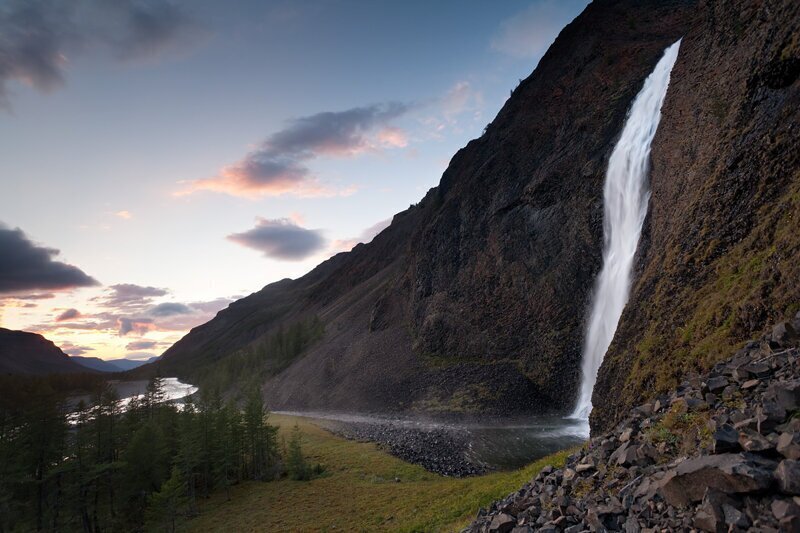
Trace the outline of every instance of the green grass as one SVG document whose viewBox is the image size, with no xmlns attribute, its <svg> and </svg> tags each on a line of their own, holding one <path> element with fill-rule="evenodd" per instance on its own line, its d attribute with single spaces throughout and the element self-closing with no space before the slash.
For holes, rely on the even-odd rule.
<svg viewBox="0 0 800 533">
<path fill-rule="evenodd" d="M 224 493 L 213 495 L 210 499 L 200 503 L 200 515 L 184 523 L 181 529 L 187 531 L 456 531 L 466 526 L 475 516 L 479 508 L 518 489 L 546 465 L 562 466 L 572 449 L 557 453 L 518 470 L 490 474 L 478 477 L 455 479 L 429 473 L 419 466 L 406 463 L 378 449 L 375 444 L 354 442 L 337 437 L 302 418 L 272 415 L 269 423 L 280 425 L 280 434 L 288 437 L 288 433 L 296 422 L 304 436 L 303 450 L 309 461 L 326 465 L 326 473 L 323 477 L 306 482 L 285 479 L 267 483 L 249 482 L 232 488 L 230 501 L 226 501 Z"/>
</svg>

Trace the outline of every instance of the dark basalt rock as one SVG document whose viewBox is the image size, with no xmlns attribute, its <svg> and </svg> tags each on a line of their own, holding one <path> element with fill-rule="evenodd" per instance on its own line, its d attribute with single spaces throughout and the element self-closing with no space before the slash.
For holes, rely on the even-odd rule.
<svg viewBox="0 0 800 533">
<path fill-rule="evenodd" d="M 800 524 L 800 462 L 792 458 L 800 431 L 800 419 L 791 417 L 791 411 L 764 408 L 770 401 L 793 402 L 794 384 L 800 377 L 800 347 L 764 353 L 757 341 L 715 366 L 707 376 L 688 376 L 679 387 L 647 408 L 633 408 L 612 431 L 593 437 L 585 448 L 568 458 L 563 469 L 546 468 L 516 493 L 492 505 L 489 511 L 483 511 L 467 531 L 486 532 L 494 516 L 501 512 L 516 519 L 519 526 L 548 531 L 688 531 L 692 529 L 711 532 L 754 531 L 797 531 Z M 708 383 L 718 376 L 733 376 L 742 368 L 762 376 L 759 385 L 740 390 L 729 400 L 705 396 L 704 405 L 689 402 L 703 395 Z"/>
<path fill-rule="evenodd" d="M 727 494 L 751 493 L 764 490 L 770 487 L 773 482 L 771 469 L 753 461 L 743 454 L 722 454 L 720 455 L 704 456 L 684 461 L 675 468 L 668 471 L 660 484 L 659 492 L 666 502 L 673 506 L 680 507 L 701 499 L 708 488 Z"/>
<path fill-rule="evenodd" d="M 652 145 L 649 212 L 644 225 L 630 297 L 602 365 L 594 391 L 596 409 L 592 414 L 592 431 L 599 434 L 610 430 L 635 406 L 678 385 L 678 377 L 689 370 L 708 375 L 711 367 L 769 327 L 769 334 L 753 342 L 765 354 L 792 346 L 798 330 L 786 312 L 795 313 L 800 294 L 800 233 L 796 230 L 800 216 L 800 175 L 797 170 L 800 166 L 800 86 L 795 75 L 800 58 L 800 3 L 792 0 L 701 2 L 692 25 L 684 35 L 662 110 L 662 117 Z M 758 365 L 718 373 L 741 383 L 753 379 L 766 379 L 771 369 Z"/>
<path fill-rule="evenodd" d="M 787 432 L 781 434 L 777 442 L 776 447 L 777 450 L 780 454 L 789 459 L 796 460 L 800 459 L 800 432 Z"/>
<path fill-rule="evenodd" d="M 782 492 L 792 495 L 800 495 L 800 462 L 789 459 L 785 459 L 780 463 L 775 471 L 775 477 Z"/>
<path fill-rule="evenodd" d="M 729 424 L 724 424 L 713 433 L 713 449 L 714 453 L 725 453 L 738 451 L 740 449 L 739 438 L 739 432 L 734 427 Z"/>
</svg>

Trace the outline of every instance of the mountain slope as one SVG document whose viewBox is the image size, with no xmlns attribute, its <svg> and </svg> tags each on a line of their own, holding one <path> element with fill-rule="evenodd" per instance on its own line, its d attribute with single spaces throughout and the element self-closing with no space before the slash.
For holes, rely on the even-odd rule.
<svg viewBox="0 0 800 533">
<path fill-rule="evenodd" d="M 37 334 L 0 328 L 0 374 L 18 374 L 41 375 L 60 373 L 70 373 L 93 372 L 93 371 L 78 364 L 62 351 L 51 341 Z"/>
<path fill-rule="evenodd" d="M 102 372 L 120 372 L 124 370 L 110 361 L 106 361 L 97 357 L 71 356 L 71 359 L 75 362 L 84 367 Z"/>
<path fill-rule="evenodd" d="M 440 182 L 419 204 L 395 216 L 391 226 L 369 243 L 330 259 L 302 278 L 277 282 L 234 304 L 169 348 L 159 363 L 159 370 L 189 377 L 219 360 L 235 360 L 265 347 L 278 330 L 315 315 L 326 327 L 321 339 L 269 379 L 263 388 L 272 408 L 298 408 L 453 411 L 536 412 L 567 409 L 574 401 L 578 380 L 581 339 L 590 288 L 600 265 L 602 238 L 602 185 L 607 158 L 623 123 L 628 106 L 665 47 L 686 33 L 694 1 L 595 1 L 562 32 L 532 75 L 520 84 L 485 133 L 455 155 Z"/>
<path fill-rule="evenodd" d="M 800 99 L 800 3 L 789 0 L 752 1 L 704 2 L 683 41 L 662 112 L 663 116 L 652 147 L 652 199 L 640 251 L 638 276 L 615 338 L 600 370 L 594 398 L 593 430 L 608 430 L 623 412 L 657 392 L 672 388 L 687 371 L 708 369 L 726 353 L 761 331 L 765 326 L 791 316 L 800 308 Z"/>
</svg>

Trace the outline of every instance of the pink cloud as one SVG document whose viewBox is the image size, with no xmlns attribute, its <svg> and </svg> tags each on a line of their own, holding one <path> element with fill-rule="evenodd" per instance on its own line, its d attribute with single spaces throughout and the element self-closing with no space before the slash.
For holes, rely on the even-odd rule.
<svg viewBox="0 0 800 533">
<path fill-rule="evenodd" d="M 292 120 L 287 127 L 271 135 L 254 150 L 248 153 L 239 161 L 222 168 L 217 175 L 208 178 L 191 181 L 185 189 L 176 194 L 183 195 L 205 190 L 246 197 L 291 195 L 301 197 L 315 197 L 336 196 L 352 194 L 353 188 L 339 190 L 323 184 L 311 172 L 307 165 L 309 161 L 325 156 L 342 157 L 353 157 L 383 148 L 397 148 L 406 146 L 408 142 L 404 132 L 398 128 L 390 126 L 389 122 L 405 113 L 410 106 L 397 103 L 388 103 L 350 109 L 339 112 L 325 112 Z"/>
<path fill-rule="evenodd" d="M 394 127 L 387 127 L 379 131 L 377 136 L 378 140 L 382 146 L 394 148 L 403 148 L 407 146 L 409 142 L 407 134 L 402 129 Z"/>
</svg>

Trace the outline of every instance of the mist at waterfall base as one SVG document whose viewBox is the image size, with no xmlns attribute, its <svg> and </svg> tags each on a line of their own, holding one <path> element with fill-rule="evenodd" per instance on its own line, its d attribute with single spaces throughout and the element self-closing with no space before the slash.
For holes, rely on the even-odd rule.
<svg viewBox="0 0 800 533">
<path fill-rule="evenodd" d="M 647 212 L 650 193 L 647 179 L 651 146 L 661 117 L 661 108 L 666 95 L 672 68 L 677 58 L 680 40 L 667 48 L 632 104 L 622 132 L 609 160 L 604 189 L 604 236 L 603 265 L 596 281 L 583 351 L 582 380 L 579 399 L 571 417 L 587 421 L 592 408 L 591 398 L 598 371 L 616 330 L 623 310 L 628 300 L 635 254 Z"/>
</svg>

